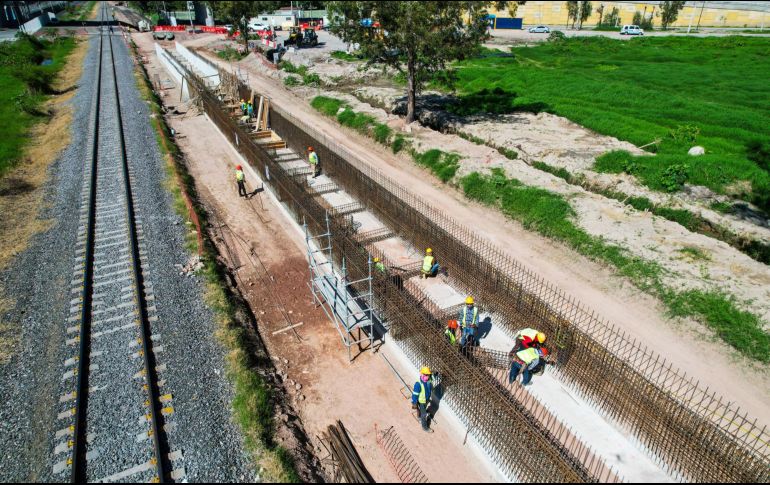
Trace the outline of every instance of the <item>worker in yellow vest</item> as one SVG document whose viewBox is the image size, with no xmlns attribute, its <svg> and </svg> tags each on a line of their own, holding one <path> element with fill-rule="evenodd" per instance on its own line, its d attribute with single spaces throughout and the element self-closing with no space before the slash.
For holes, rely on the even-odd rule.
<svg viewBox="0 0 770 485">
<path fill-rule="evenodd" d="M 247 192 L 245 188 L 245 180 L 244 173 L 242 169 L 241 165 L 236 165 L 236 179 L 238 187 L 239 196 L 243 197 L 247 196 Z"/>
<path fill-rule="evenodd" d="M 374 267 L 375 271 L 381 274 L 385 275 L 387 274 L 387 270 L 384 264 L 379 257 L 375 257 L 373 260 L 374 264 Z"/>
<path fill-rule="evenodd" d="M 520 351 L 513 354 L 509 376 L 509 384 L 512 384 L 516 379 L 519 373 L 522 372 L 522 385 L 526 386 L 530 384 L 533 372 L 540 362 L 541 357 L 547 355 L 546 349 L 536 349 L 531 347 Z"/>
<path fill-rule="evenodd" d="M 434 256 L 431 248 L 427 248 L 426 251 L 421 269 L 422 277 L 424 279 L 430 276 L 436 276 L 438 272 L 439 266 Z"/>
<path fill-rule="evenodd" d="M 449 343 L 453 346 L 457 343 L 457 338 L 458 320 L 449 320 L 445 329 L 444 335 Z"/>
<path fill-rule="evenodd" d="M 317 154 L 312 147 L 308 147 L 308 161 L 311 166 L 314 169 L 313 178 L 315 178 L 321 174 L 321 170 L 319 158 Z"/>
<path fill-rule="evenodd" d="M 460 344 L 463 348 L 468 342 L 469 338 L 475 340 L 476 329 L 478 325 L 478 308 L 475 306 L 473 296 L 468 296 L 465 301 L 465 305 L 461 311 L 459 320 L 462 331 L 462 335 Z"/>
<path fill-rule="evenodd" d="M 517 332 L 515 336 L 515 344 L 514 351 L 524 350 L 532 347 L 537 348 L 541 347 L 546 342 L 546 335 L 538 330 L 531 328 L 526 328 Z"/>
<path fill-rule="evenodd" d="M 240 102 L 240 107 L 242 114 L 242 116 L 246 116 L 247 114 L 247 105 L 244 99 L 241 99 Z"/>
<path fill-rule="evenodd" d="M 429 367 L 425 366 L 420 371 L 420 379 L 414 384 L 412 399 L 412 408 L 419 411 L 421 424 L 423 431 L 431 432 L 429 425 L 429 415 L 428 410 L 432 395 L 433 387 L 431 376 L 431 371 Z"/>
</svg>

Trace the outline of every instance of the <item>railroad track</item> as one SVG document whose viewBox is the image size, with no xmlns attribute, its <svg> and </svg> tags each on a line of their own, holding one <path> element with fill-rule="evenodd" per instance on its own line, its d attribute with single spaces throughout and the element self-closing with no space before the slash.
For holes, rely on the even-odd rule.
<svg viewBox="0 0 770 485">
<path fill-rule="evenodd" d="M 158 378 L 164 367 L 156 362 L 156 355 L 163 350 L 158 335 L 152 335 L 152 324 L 158 320 L 152 285 L 145 277 L 147 253 L 142 250 L 143 232 L 132 189 L 135 183 L 125 147 L 116 62 L 113 27 L 105 22 L 110 19 L 107 6 L 103 4 L 100 14 L 97 73 L 91 109 L 90 159 L 84 161 L 84 179 L 74 274 L 71 284 L 70 316 L 67 321 L 69 358 L 64 362 L 64 389 L 72 389 L 61 396 L 62 409 L 58 417 L 63 426 L 54 437 L 54 476 L 69 474 L 72 482 L 97 481 L 162 481 L 184 478 L 180 452 L 170 452 L 166 431 L 168 418 L 173 412 L 170 394 L 162 394 L 163 381 Z"/>
</svg>

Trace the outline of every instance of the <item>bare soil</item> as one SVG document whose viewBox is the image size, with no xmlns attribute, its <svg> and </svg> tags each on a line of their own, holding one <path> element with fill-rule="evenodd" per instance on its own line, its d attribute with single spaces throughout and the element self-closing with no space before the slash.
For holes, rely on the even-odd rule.
<svg viewBox="0 0 770 485">
<path fill-rule="evenodd" d="M 298 96 L 288 90 L 277 80 L 266 75 L 267 69 L 249 56 L 236 66 L 249 74 L 249 82 L 257 92 L 268 93 L 276 103 L 296 116 L 313 125 L 331 140 L 359 155 L 359 161 L 374 166 L 457 219 L 485 236 L 487 240 L 581 301 L 634 338 L 654 348 L 688 374 L 700 380 L 701 384 L 739 404 L 747 412 L 765 422 L 770 421 L 770 410 L 766 404 L 770 398 L 770 378 L 767 371 L 739 357 L 725 345 L 715 341 L 700 326 L 689 321 L 671 321 L 658 301 L 614 276 L 611 270 L 547 239 L 531 233 L 498 212 L 467 201 L 459 191 L 449 190 L 405 157 L 395 157 L 389 150 L 358 134 L 340 127 L 335 121 L 324 117 L 308 106 L 307 90 Z M 461 139 L 414 127 L 413 134 L 426 146 L 457 150 L 490 167 L 495 163 L 505 163 L 498 154 L 489 153 L 489 163 L 483 147 L 475 145 L 464 146 Z M 564 187 L 561 180 L 530 168 L 519 162 L 515 174 L 525 182 L 571 193 L 581 191 L 573 187 Z M 599 215 L 609 209 L 606 219 L 618 218 L 624 210 L 612 204 L 590 208 L 594 194 L 584 194 L 577 197 L 589 201 L 585 207 Z M 656 246 L 667 241 L 673 246 L 669 233 L 654 233 L 658 239 L 648 239 L 642 246 Z M 732 256 L 721 271 L 731 271 L 731 277 L 741 277 L 731 264 L 740 260 L 741 255 Z M 723 243 L 698 240 L 698 244 L 715 246 L 718 255 L 728 250 Z M 666 221 L 648 221 L 650 228 L 661 227 L 675 234 Z M 747 288 L 768 288 L 759 281 L 746 280 Z M 200 46 L 206 45 L 207 40 L 201 36 L 191 43 Z M 762 272 L 750 269 L 748 273 L 763 279 Z M 208 58 L 225 66 L 229 65 L 209 54 Z M 689 243 L 691 235 L 680 235 L 685 238 L 680 244 Z M 708 356 L 709 366 L 703 366 L 703 356 Z M 731 279 L 724 286 L 736 284 Z"/>
</svg>

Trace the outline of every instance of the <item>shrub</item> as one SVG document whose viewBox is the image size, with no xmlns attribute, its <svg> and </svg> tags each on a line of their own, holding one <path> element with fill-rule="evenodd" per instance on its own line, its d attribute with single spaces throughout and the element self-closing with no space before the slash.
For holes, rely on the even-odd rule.
<svg viewBox="0 0 770 485">
<path fill-rule="evenodd" d="M 559 43 L 563 42 L 566 38 L 566 36 L 563 32 L 558 30 L 553 30 L 549 35 L 547 39 L 548 42 L 553 43 Z"/>
<path fill-rule="evenodd" d="M 347 53 L 347 52 L 337 50 L 331 53 L 331 57 L 333 58 L 350 62 L 353 62 L 361 60 L 361 57 Z"/>
<path fill-rule="evenodd" d="M 669 131 L 669 137 L 678 143 L 682 143 L 691 144 L 695 142 L 701 130 L 696 126 L 687 124 L 689 125 L 678 125 L 676 128 Z"/>
<path fill-rule="evenodd" d="M 457 154 L 447 153 L 437 149 L 432 149 L 423 153 L 413 152 L 412 155 L 415 162 L 430 169 L 442 182 L 446 182 L 450 180 L 454 177 L 459 166 L 460 156 Z"/>
<path fill-rule="evenodd" d="M 685 164 L 676 164 L 668 167 L 664 170 L 661 179 L 661 183 L 665 191 L 670 192 L 675 192 L 681 189 L 686 181 L 688 180 L 688 172 L 689 166 Z"/>
<path fill-rule="evenodd" d="M 508 148 L 502 147 L 498 147 L 497 151 L 507 158 L 511 160 L 516 160 L 518 157 L 518 153 L 514 150 Z"/>
<path fill-rule="evenodd" d="M 304 77 L 307 73 L 307 66 L 302 65 L 298 66 L 293 65 L 290 61 L 282 60 L 279 64 L 279 68 L 289 73 L 297 74 Z"/>
</svg>

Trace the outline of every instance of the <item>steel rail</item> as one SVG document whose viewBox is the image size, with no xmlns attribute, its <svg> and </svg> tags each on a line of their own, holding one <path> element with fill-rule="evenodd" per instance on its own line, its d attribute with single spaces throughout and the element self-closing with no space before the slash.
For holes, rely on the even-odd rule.
<svg viewBox="0 0 770 485">
<path fill-rule="evenodd" d="M 103 107 L 101 103 L 102 81 L 102 59 L 104 52 L 104 19 L 108 8 L 103 6 L 101 12 L 98 70 L 94 107 L 95 118 L 88 203 L 88 221 L 86 227 L 86 240 L 83 287 L 81 292 L 82 304 L 80 324 L 79 348 L 74 427 L 72 445 L 71 483 L 86 482 L 87 442 L 86 437 L 90 358 L 90 341 L 93 305 L 93 288 L 95 235 L 99 132 L 99 113 Z M 131 262 L 131 270 L 134 281 L 134 300 L 137 305 L 139 325 L 149 401 L 149 412 L 150 432 L 153 442 L 155 481 L 164 482 L 167 476 L 167 468 L 165 443 L 160 438 L 161 401 L 151 342 L 151 331 L 148 317 L 136 224 L 133 195 L 126 149 L 115 58 L 112 40 L 112 27 L 108 26 L 108 39 L 115 94 L 115 111 L 117 115 L 118 138 L 125 193 L 129 251 Z"/>
</svg>

